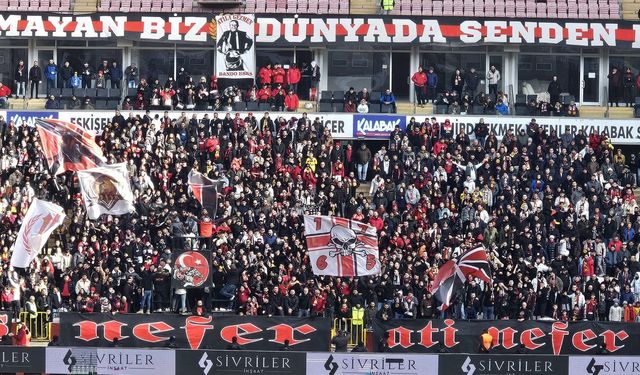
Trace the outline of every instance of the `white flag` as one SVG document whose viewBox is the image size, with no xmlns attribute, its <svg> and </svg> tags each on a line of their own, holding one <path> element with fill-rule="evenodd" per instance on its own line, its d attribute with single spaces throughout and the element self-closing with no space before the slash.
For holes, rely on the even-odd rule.
<svg viewBox="0 0 640 375">
<path fill-rule="evenodd" d="M 89 219 L 95 220 L 103 214 L 121 215 L 135 211 L 132 194 L 125 162 L 101 167 L 77 171 L 81 191 Z"/>
<path fill-rule="evenodd" d="M 317 275 L 326 275 L 351 277 L 380 274 L 381 270 L 379 258 L 378 239 L 375 227 L 356 221 L 337 217 L 304 215 L 306 241 L 313 272 Z"/>
<path fill-rule="evenodd" d="M 12 255 L 10 265 L 14 267 L 27 268 L 36 257 L 47 241 L 50 235 L 63 221 L 65 217 L 63 208 L 55 204 L 34 198 L 23 220 L 15 243 L 12 248 Z"/>
</svg>

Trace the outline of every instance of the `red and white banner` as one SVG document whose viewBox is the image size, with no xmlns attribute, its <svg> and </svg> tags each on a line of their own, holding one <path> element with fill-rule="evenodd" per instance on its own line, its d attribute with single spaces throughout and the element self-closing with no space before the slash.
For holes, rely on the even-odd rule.
<svg viewBox="0 0 640 375">
<path fill-rule="evenodd" d="M 381 273 L 380 265 L 377 233 L 374 227 L 364 223 L 337 217 L 325 216 L 305 215 L 304 219 L 306 240 L 313 272 L 317 275 L 344 276 L 348 277 L 374 275 Z"/>
<path fill-rule="evenodd" d="M 63 208 L 55 204 L 34 198 L 24 218 L 15 243 L 12 248 L 12 255 L 10 265 L 14 267 L 27 268 L 36 257 L 48 239 L 50 235 L 63 221 L 65 217 Z"/>
<path fill-rule="evenodd" d="M 48 167 L 55 176 L 68 170 L 78 171 L 97 167 L 107 163 L 100 147 L 96 143 L 93 135 L 81 127 L 72 123 L 54 119 L 37 119 L 36 122 L 43 153 L 47 161 Z"/>
</svg>

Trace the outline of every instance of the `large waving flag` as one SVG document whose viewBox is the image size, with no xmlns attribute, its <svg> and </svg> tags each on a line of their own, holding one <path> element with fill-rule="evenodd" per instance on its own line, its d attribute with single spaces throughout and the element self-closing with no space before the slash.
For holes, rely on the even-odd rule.
<svg viewBox="0 0 640 375">
<path fill-rule="evenodd" d="M 44 155 L 51 171 L 55 176 L 68 170 L 73 171 L 77 171 L 92 168 L 106 164 L 106 160 L 101 149 L 96 143 L 92 134 L 88 132 L 78 125 L 63 121 L 54 119 L 37 119 L 36 123 L 42 146 Z"/>
<path fill-rule="evenodd" d="M 10 265 L 14 267 L 27 268 L 36 257 L 47 241 L 51 233 L 63 222 L 65 215 L 62 207 L 55 204 L 34 198 L 22 222 L 16 241 L 12 247 L 12 255 Z"/>
<path fill-rule="evenodd" d="M 203 208 L 207 210 L 211 218 L 215 218 L 217 211 L 219 195 L 224 183 L 222 180 L 214 180 L 207 177 L 201 173 L 191 170 L 188 176 L 189 185 L 193 195 L 200 203 Z"/>
<path fill-rule="evenodd" d="M 79 171 L 77 173 L 81 190 L 87 213 L 90 219 L 94 220 L 103 214 L 121 215 L 135 211 L 132 194 L 125 162 L 111 165 Z"/>
<path fill-rule="evenodd" d="M 475 277 L 489 283 L 491 282 L 491 271 L 487 256 L 486 250 L 482 244 L 478 245 L 462 254 L 457 261 L 450 260 L 441 266 L 433 283 L 434 289 L 434 295 L 441 303 L 438 309 L 445 311 L 448 307 L 453 296 L 464 284 L 468 276 Z"/>
<path fill-rule="evenodd" d="M 377 233 L 375 227 L 360 222 L 337 217 L 309 215 L 304 215 L 306 241 L 313 271 L 317 275 L 325 275 L 349 277 L 381 274 L 380 266 Z"/>
</svg>

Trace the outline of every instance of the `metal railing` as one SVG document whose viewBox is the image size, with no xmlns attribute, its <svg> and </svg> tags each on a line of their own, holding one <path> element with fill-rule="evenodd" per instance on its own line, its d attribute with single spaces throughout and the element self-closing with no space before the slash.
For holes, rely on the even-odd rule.
<svg viewBox="0 0 640 375">
<path fill-rule="evenodd" d="M 334 320 L 331 335 L 333 338 L 338 330 L 344 332 L 348 332 L 349 341 L 348 342 L 348 348 L 353 348 L 360 342 L 366 343 L 366 336 L 367 332 L 365 328 L 364 322 L 365 321 L 361 320 L 362 324 L 353 324 L 353 319 L 345 318 L 336 318 Z"/>
<path fill-rule="evenodd" d="M 19 313 L 19 319 L 30 331 L 32 340 L 41 341 L 51 341 L 51 324 L 49 320 L 49 314 L 46 312 L 37 312 L 34 317 L 28 312 L 24 311 Z"/>
</svg>

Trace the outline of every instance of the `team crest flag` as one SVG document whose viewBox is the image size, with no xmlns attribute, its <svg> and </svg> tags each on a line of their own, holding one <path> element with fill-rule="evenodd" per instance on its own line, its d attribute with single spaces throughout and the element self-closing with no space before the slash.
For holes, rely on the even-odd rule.
<svg viewBox="0 0 640 375">
<path fill-rule="evenodd" d="M 103 214 L 121 215 L 135 211 L 133 195 L 130 185 L 125 162 L 101 167 L 89 169 L 77 172 L 79 182 L 88 217 L 94 221 Z"/>
<path fill-rule="evenodd" d="M 172 288 L 202 288 L 211 285 L 212 279 L 211 265 L 209 260 L 211 259 L 211 252 L 206 250 L 201 251 L 185 250 L 176 253 L 172 275 Z"/>
<path fill-rule="evenodd" d="M 306 242 L 313 271 L 316 275 L 326 275 L 346 277 L 373 275 L 380 274 L 381 270 L 380 266 L 377 235 L 375 227 L 356 221 L 343 218 L 327 216 L 305 215 L 304 218 Z"/>
<path fill-rule="evenodd" d="M 63 208 L 53 203 L 34 198 L 23 220 L 15 243 L 12 248 L 11 266 L 21 268 L 27 268 L 36 257 L 43 247 L 54 230 L 63 223 L 65 216 Z"/>
<path fill-rule="evenodd" d="M 93 135 L 77 125 L 64 121 L 53 119 L 37 119 L 36 122 L 43 152 L 50 170 L 55 176 L 69 170 L 72 171 L 77 171 L 96 167 L 107 163 L 100 147 L 95 141 Z"/>
</svg>

